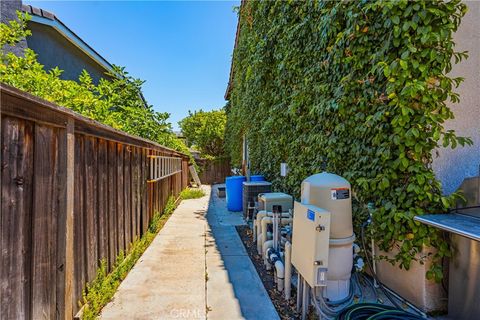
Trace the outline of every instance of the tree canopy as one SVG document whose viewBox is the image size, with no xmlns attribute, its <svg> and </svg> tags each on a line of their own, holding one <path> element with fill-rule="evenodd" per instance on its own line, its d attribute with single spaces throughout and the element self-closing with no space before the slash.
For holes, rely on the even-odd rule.
<svg viewBox="0 0 480 320">
<path fill-rule="evenodd" d="M 186 138 L 186 142 L 189 147 L 193 147 L 207 156 L 218 157 L 223 155 L 224 151 L 224 140 L 226 120 L 225 110 L 219 110 L 205 111 L 201 110 L 193 112 L 189 111 L 189 115 L 180 121 L 179 123 L 182 133 Z"/>
</svg>

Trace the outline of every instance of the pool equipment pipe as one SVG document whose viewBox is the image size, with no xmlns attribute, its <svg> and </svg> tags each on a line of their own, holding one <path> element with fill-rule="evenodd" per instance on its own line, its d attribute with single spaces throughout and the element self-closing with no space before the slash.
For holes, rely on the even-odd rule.
<svg viewBox="0 0 480 320">
<path fill-rule="evenodd" d="M 253 223 L 253 227 L 254 241 L 258 241 L 260 237 L 261 231 L 261 222 L 264 217 L 268 216 L 272 217 L 273 216 L 273 212 L 268 212 L 264 210 L 260 210 L 262 211 L 257 212 L 256 217 Z M 281 218 L 286 218 L 291 217 L 291 213 L 285 212 L 281 214 Z M 261 254 L 261 251 L 257 253 Z M 258 242 L 257 245 L 258 247 Z"/>
<path fill-rule="evenodd" d="M 291 243 L 287 241 L 285 244 L 285 296 L 285 300 L 289 300 L 291 296 L 291 277 L 292 273 L 291 254 Z"/>
<path fill-rule="evenodd" d="M 261 232 L 258 236 L 257 247 L 257 252 L 263 256 L 264 258 L 264 250 L 261 250 L 264 248 L 264 244 L 268 239 L 267 228 L 268 230 L 268 224 L 272 224 L 273 222 L 273 217 L 269 216 L 267 216 L 262 219 L 261 224 Z M 285 225 L 289 224 L 293 222 L 293 218 L 286 218 L 281 220 L 281 225 Z"/>
</svg>

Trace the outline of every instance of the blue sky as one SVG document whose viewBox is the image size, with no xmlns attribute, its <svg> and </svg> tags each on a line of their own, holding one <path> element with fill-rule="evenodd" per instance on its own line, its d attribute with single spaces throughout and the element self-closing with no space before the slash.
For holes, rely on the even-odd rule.
<svg viewBox="0 0 480 320">
<path fill-rule="evenodd" d="M 240 1 L 213 1 L 209 2 L 197 1 L 171 1 L 31 1 L 24 0 L 25 3 L 53 12 L 58 18 L 111 63 L 126 67 L 130 74 L 146 81 L 142 89 L 148 102 L 154 106 L 157 111 L 170 112 L 172 125 L 177 129 L 177 122 L 187 115 L 189 110 L 202 109 L 206 110 L 222 108 L 225 103 L 223 96 L 227 85 L 237 22 L 237 16 L 233 9 Z"/>
</svg>

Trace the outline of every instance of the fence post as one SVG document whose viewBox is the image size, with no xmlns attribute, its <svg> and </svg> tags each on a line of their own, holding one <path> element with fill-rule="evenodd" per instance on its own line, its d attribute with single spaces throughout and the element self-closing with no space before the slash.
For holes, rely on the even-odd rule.
<svg viewBox="0 0 480 320">
<path fill-rule="evenodd" d="M 65 273 L 65 288 L 64 301 L 65 311 L 64 316 L 65 320 L 73 318 L 73 291 L 74 269 L 73 261 L 74 243 L 74 232 L 73 228 L 74 216 L 74 165 L 75 165 L 74 148 L 75 141 L 74 126 L 75 122 L 73 118 L 68 118 L 66 130 L 67 139 L 66 150 L 67 163 L 66 172 L 66 201 L 65 230 L 66 234 L 65 239 L 65 263 L 64 267 Z"/>
</svg>

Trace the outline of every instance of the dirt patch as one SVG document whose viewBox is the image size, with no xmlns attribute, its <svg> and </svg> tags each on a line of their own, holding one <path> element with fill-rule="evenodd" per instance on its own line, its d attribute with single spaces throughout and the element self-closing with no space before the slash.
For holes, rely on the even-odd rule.
<svg viewBox="0 0 480 320">
<path fill-rule="evenodd" d="M 236 226 L 237 231 L 251 260 L 255 267 L 262 281 L 264 286 L 270 297 L 281 319 L 285 320 L 294 319 L 300 319 L 300 314 L 296 312 L 296 290 L 292 285 L 292 290 L 291 294 L 292 296 L 288 302 L 286 301 L 283 292 L 276 291 L 273 275 L 273 270 L 267 271 L 264 266 L 263 260 L 257 252 L 255 243 L 253 242 L 252 231 L 248 226 Z"/>
</svg>

